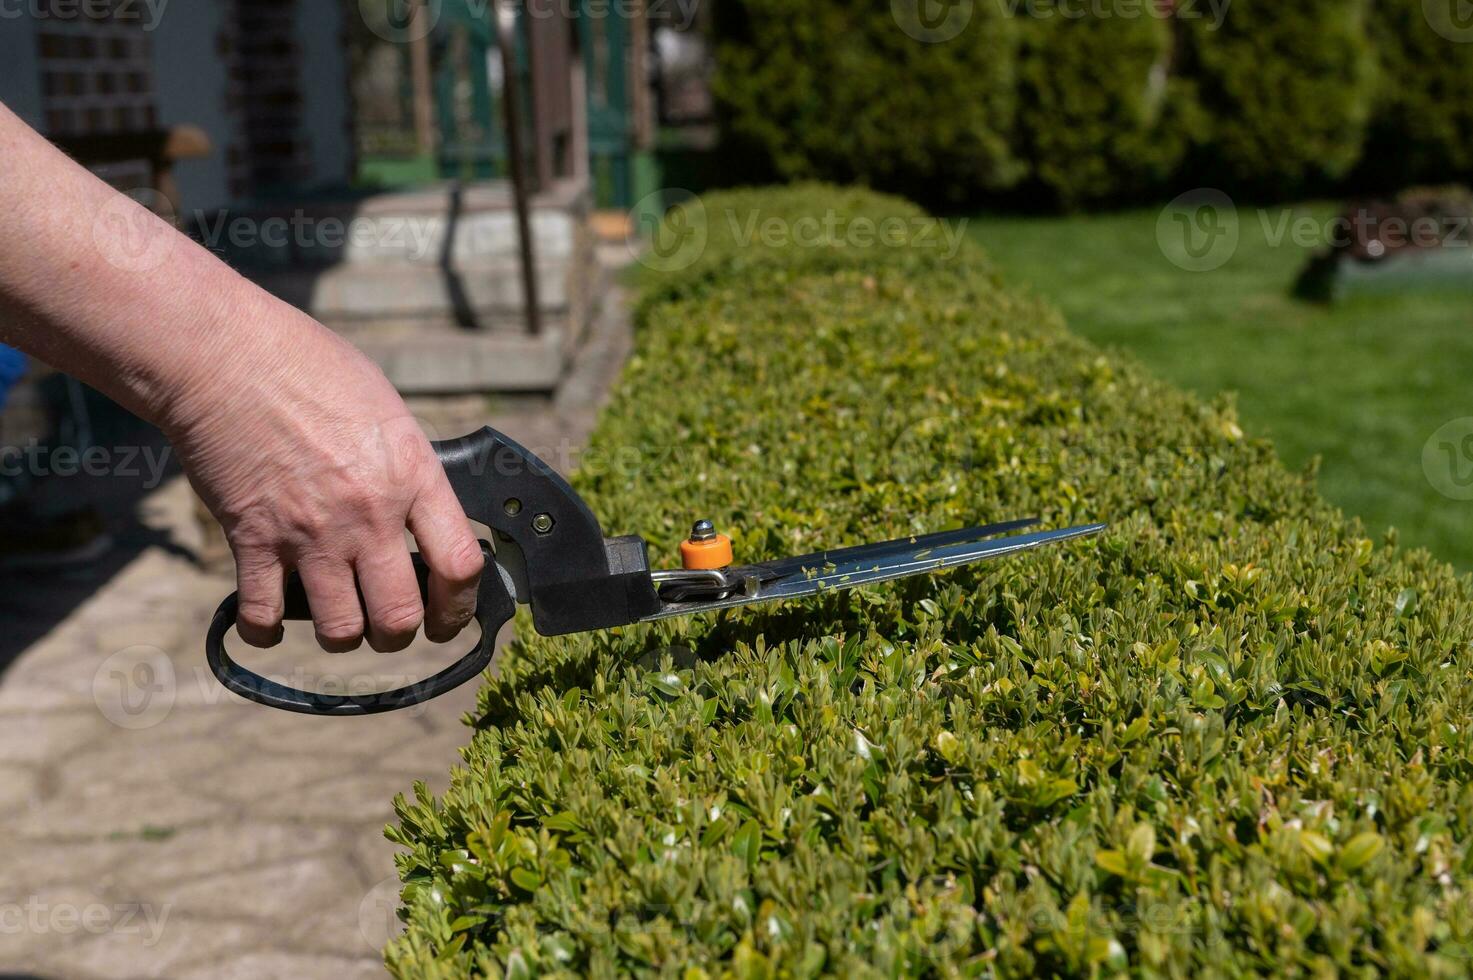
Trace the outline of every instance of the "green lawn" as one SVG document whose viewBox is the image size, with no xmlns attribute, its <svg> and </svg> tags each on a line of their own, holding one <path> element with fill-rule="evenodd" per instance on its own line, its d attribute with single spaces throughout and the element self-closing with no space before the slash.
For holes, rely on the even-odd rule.
<svg viewBox="0 0 1473 980">
<path fill-rule="evenodd" d="M 1102 346 L 1127 352 L 1166 379 L 1207 397 L 1236 391 L 1244 429 L 1273 438 L 1284 461 L 1297 468 L 1321 457 L 1320 485 L 1327 498 L 1362 519 L 1373 534 L 1395 525 L 1405 543 L 1422 545 L 1467 571 L 1473 567 L 1473 501 L 1451 499 L 1434 488 L 1423 468 L 1423 446 L 1448 421 L 1473 415 L 1473 301 L 1467 294 L 1356 298 L 1330 308 L 1293 300 L 1288 292 L 1308 253 L 1285 238 L 1275 243 L 1280 210 L 1261 220 L 1257 210 L 1239 210 L 1240 242 L 1229 262 L 1212 272 L 1186 272 L 1168 260 L 1157 242 L 1158 210 L 1056 218 L 981 217 L 970 220 L 969 234 L 985 246 L 1009 281 L 1030 286 L 1062 308 L 1073 329 Z M 1334 213 L 1329 206 L 1311 205 L 1293 212 L 1323 221 Z"/>
</svg>

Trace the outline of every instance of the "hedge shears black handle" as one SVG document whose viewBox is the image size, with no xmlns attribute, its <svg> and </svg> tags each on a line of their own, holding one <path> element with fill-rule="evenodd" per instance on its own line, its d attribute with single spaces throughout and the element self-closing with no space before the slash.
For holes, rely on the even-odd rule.
<svg viewBox="0 0 1473 980">
<path fill-rule="evenodd" d="M 432 699 L 474 678 L 489 665 L 499 629 L 514 616 L 517 602 L 530 603 L 538 632 L 553 635 L 633 622 L 658 610 L 660 603 L 648 571 L 643 540 L 635 538 L 605 539 L 596 519 L 569 485 L 543 461 L 501 433 L 487 428 L 464 438 L 435 444 L 435 449 L 467 516 L 494 529 L 496 543 L 481 542 L 487 561 L 479 586 L 475 618 L 481 630 L 480 644 L 453 665 L 414 684 L 382 693 L 344 694 L 300 690 L 251 671 L 230 658 L 224 639 L 236 621 L 239 597 L 233 593 L 218 607 L 207 635 L 206 657 L 213 674 L 227 689 L 251 701 L 279 709 L 312 714 L 359 715 L 400 709 Z M 296 573 L 286 582 L 284 620 L 311 620 L 311 609 Z M 427 599 L 428 567 L 418 553 L 412 556 L 422 598 Z"/>
<path fill-rule="evenodd" d="M 231 594 L 218 608 L 207 635 L 206 654 L 211 670 L 226 688 L 249 700 L 283 710 L 326 715 L 360 715 L 400 709 L 429 700 L 474 678 L 489 665 L 499 629 L 514 616 L 517 603 L 528 604 L 537 633 L 554 636 L 797 597 L 938 571 L 1099 532 L 1103 523 L 984 541 L 1037 523 L 1031 519 L 947 531 L 748 565 L 733 565 L 730 541 L 700 520 L 682 547 L 683 569 L 650 571 L 646 542 L 638 536 L 605 537 L 598 521 L 579 495 L 546 463 L 501 433 L 486 428 L 463 438 L 434 445 L 466 516 L 492 529 L 494 541 L 481 543 L 488 560 L 481 579 L 475 616 L 482 633 L 479 645 L 451 666 L 410 686 L 374 694 L 337 694 L 296 689 L 246 669 L 228 657 L 223 640 L 237 619 L 237 595 Z M 306 594 L 294 573 L 287 582 L 284 619 L 312 619 Z M 428 567 L 417 553 L 413 560 L 422 597 L 427 593 Z"/>
<path fill-rule="evenodd" d="M 207 640 L 207 660 L 213 673 L 225 688 L 252 701 L 278 709 L 315 714 L 368 714 L 395 710 L 430 700 L 463 684 L 480 674 L 490 663 L 498 631 L 515 614 L 515 604 L 494 569 L 492 548 L 483 541 L 487 572 L 482 578 L 474 617 L 482 631 L 478 645 L 450 667 L 411 685 L 380 693 L 346 694 L 300 690 L 259 675 L 235 662 L 225 649 L 224 638 L 236 621 L 238 596 L 232 593 L 215 612 Z M 306 594 L 297 573 L 290 574 L 285 585 L 284 620 L 312 620 Z M 419 553 L 411 555 L 423 602 L 428 602 L 428 567 Z"/>
</svg>

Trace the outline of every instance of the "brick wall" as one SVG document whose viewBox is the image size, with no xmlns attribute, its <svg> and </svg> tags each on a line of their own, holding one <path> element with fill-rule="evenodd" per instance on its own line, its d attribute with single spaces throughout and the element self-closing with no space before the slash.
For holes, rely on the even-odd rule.
<svg viewBox="0 0 1473 980">
<path fill-rule="evenodd" d="M 303 96 L 301 86 L 301 48 L 295 33 L 298 0 L 231 0 L 232 12 L 221 40 L 222 54 L 230 62 L 228 109 L 236 116 L 241 138 L 231 150 L 229 158 L 231 195 L 242 198 L 262 189 L 308 182 L 312 178 L 310 147 L 303 123 Z"/>
</svg>

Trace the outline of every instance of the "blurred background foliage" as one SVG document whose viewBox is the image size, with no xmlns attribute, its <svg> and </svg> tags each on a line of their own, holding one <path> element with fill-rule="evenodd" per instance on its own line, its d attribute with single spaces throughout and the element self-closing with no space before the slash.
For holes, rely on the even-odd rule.
<svg viewBox="0 0 1473 980">
<path fill-rule="evenodd" d="M 1023 4 L 963 3 L 967 23 L 954 38 L 918 40 L 899 26 L 893 4 L 860 11 L 844 0 L 723 0 L 714 16 L 715 94 L 726 159 L 745 180 L 818 178 L 862 183 L 942 208 L 1007 201 L 1030 207 L 1078 208 L 1166 199 L 1179 190 L 1206 184 L 1262 201 L 1468 179 L 1473 144 L 1463 138 L 1472 110 L 1473 50 L 1439 34 L 1418 0 L 1236 0 L 1219 6 L 1150 0 L 1126 11 L 1085 5 L 1044 18 Z"/>
</svg>

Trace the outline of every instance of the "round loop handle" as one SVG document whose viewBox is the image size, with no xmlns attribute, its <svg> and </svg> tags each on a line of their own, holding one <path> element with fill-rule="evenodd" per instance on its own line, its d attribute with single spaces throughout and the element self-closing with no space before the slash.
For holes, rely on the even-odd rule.
<svg viewBox="0 0 1473 980">
<path fill-rule="evenodd" d="M 232 592 L 216 611 L 207 636 L 206 655 L 211 671 L 225 688 L 253 702 L 282 710 L 318 715 L 363 715 L 397 710 L 428 701 L 477 677 L 490 663 L 499 629 L 514 616 L 515 603 L 496 567 L 490 545 L 480 543 L 487 562 L 481 579 L 475 616 L 482 633 L 478 646 L 452 665 L 414 684 L 380 693 L 360 694 L 334 694 L 295 689 L 249 670 L 232 659 L 224 647 L 224 638 L 237 619 L 238 595 Z M 311 614 L 301 582 L 294 573 L 287 581 L 285 619 L 310 620 Z M 412 555 L 422 598 L 427 601 L 428 568 L 420 554 Z"/>
</svg>

